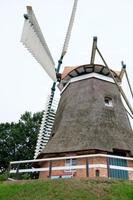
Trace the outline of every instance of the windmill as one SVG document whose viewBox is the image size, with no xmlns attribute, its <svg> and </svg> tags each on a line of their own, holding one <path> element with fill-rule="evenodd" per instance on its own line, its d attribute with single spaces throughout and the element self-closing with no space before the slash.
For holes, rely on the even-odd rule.
<svg viewBox="0 0 133 200">
<path fill-rule="evenodd" d="M 58 62 L 58 64 L 57 68 L 55 68 L 55 64 L 52 57 L 46 42 L 44 38 L 36 18 L 31 6 L 27 6 L 27 14 L 24 14 L 24 16 L 25 20 L 22 34 L 21 41 L 24 45 L 30 52 L 33 56 L 40 64 L 49 76 L 53 81 L 53 84 L 51 89 L 51 93 L 48 97 L 46 103 L 45 109 L 43 115 L 42 121 L 36 147 L 34 158 L 38 157 L 37 156 L 42 150 L 46 145 L 50 137 L 56 111 L 57 106 L 58 104 L 56 100 L 54 100 L 54 96 L 56 87 L 56 83 L 60 78 L 59 72 L 64 57 L 67 51 L 68 46 L 70 38 L 76 11 L 78 0 L 74 0 L 74 3 L 68 28 L 65 39 L 63 47 L 60 58 Z"/>
<path fill-rule="evenodd" d="M 65 68 L 62 74 L 60 83 L 58 84 L 61 91 L 61 95 L 50 139 L 43 151 L 38 155 L 38 159 L 44 159 L 44 163 L 38 164 L 45 172 L 40 172 L 40 177 L 45 178 L 49 177 L 53 178 L 60 177 L 72 177 L 70 176 L 83 177 L 90 176 L 92 177 L 99 176 L 126 179 L 131 179 L 131 174 L 125 169 L 128 165 L 128 161 L 124 157 L 133 155 L 133 132 L 128 118 L 128 114 L 133 120 L 133 109 L 121 86 L 124 74 L 126 76 L 132 97 L 133 98 L 132 92 L 133 93 L 127 73 L 126 66 L 122 61 L 122 69 L 118 72 L 110 69 L 102 55 L 97 45 L 97 37 L 94 37 L 93 42 L 90 64 L 73 67 Z M 95 57 L 98 53 L 104 65 L 95 64 Z M 126 105 L 126 108 L 122 102 L 122 98 Z M 101 158 L 101 153 L 105 154 L 103 158 Z M 124 156 L 121 160 L 120 156 Z M 133 166 L 132 162 L 129 166 Z M 38 167 L 35 164 L 34 167 Z"/>
<path fill-rule="evenodd" d="M 57 69 L 55 71 L 54 63 L 48 48 L 39 27 L 31 7 L 27 8 L 27 13 L 25 16 L 25 22 L 22 37 L 22 42 L 30 51 L 36 59 L 43 67 L 54 82 L 51 90 L 51 94 L 47 104 L 47 108 L 45 111 L 39 136 L 37 146 L 35 158 L 46 160 L 42 163 L 38 162 L 38 166 L 44 169 L 40 173 L 40 178 L 71 176 L 83 177 L 88 176 L 94 177 L 95 176 L 128 178 L 129 174 L 125 169 L 128 165 L 127 159 L 125 162 L 125 158 L 120 159 L 118 156 L 133 156 L 133 132 L 128 118 L 127 113 L 133 118 L 133 109 L 121 86 L 121 84 L 124 74 L 126 75 L 127 81 L 133 98 L 133 93 L 126 70 L 126 65 L 122 62 L 122 68 L 118 73 L 110 69 L 100 51 L 97 45 L 97 37 L 94 36 L 92 48 L 91 59 L 89 64 L 65 68 L 60 77 L 59 72 L 60 68 L 64 56 L 67 50 L 77 5 L 77 1 L 75 0 L 70 21 L 63 48 L 59 61 Z M 61 91 L 61 96 L 57 110 L 56 117 L 51 111 L 57 78 L 59 81 L 59 87 Z M 103 65 L 95 64 L 95 57 L 97 52 L 103 62 Z M 126 109 L 122 102 L 121 96 L 126 104 Z M 100 155 L 92 155 L 100 152 Z M 101 159 L 101 153 L 105 154 Z M 118 170 L 115 168 L 120 165 Z M 118 157 L 110 157 L 116 155 Z M 90 171 L 88 170 L 90 166 Z"/>
</svg>

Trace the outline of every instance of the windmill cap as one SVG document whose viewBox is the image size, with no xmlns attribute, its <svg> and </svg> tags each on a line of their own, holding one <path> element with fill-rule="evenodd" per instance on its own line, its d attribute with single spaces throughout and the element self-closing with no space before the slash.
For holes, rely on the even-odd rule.
<svg viewBox="0 0 133 200">
<path fill-rule="evenodd" d="M 87 65 L 76 66 L 72 66 L 68 67 L 68 66 L 64 68 L 64 70 L 62 74 L 62 81 L 63 79 L 67 79 L 67 80 L 74 77 L 82 75 L 87 74 L 94 72 L 94 73 L 98 73 L 105 76 L 112 77 L 112 76 L 109 71 L 107 67 L 103 65 L 97 64 L 85 64 Z M 118 71 L 111 70 L 115 78 L 117 78 L 119 82 L 119 77 L 120 72 Z"/>
</svg>

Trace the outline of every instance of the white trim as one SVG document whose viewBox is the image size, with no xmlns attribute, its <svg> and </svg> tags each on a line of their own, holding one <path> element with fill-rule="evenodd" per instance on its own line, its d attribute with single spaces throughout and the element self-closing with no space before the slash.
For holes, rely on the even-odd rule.
<svg viewBox="0 0 133 200">
<path fill-rule="evenodd" d="M 81 169 L 85 169 L 86 167 L 86 165 L 79 165 L 75 166 L 64 166 L 56 167 L 52 167 L 52 171 L 57 171 L 64 170 L 62 171 L 66 170 L 70 170 Z M 25 172 L 29 172 L 42 171 L 49 171 L 49 167 L 45 168 L 39 168 L 25 169 L 19 169 L 19 173 Z M 16 173 L 16 170 L 10 170 L 10 173 Z"/>
<path fill-rule="evenodd" d="M 86 79 L 91 78 L 96 78 L 106 81 L 113 83 L 114 83 L 114 80 L 110 77 L 105 76 L 94 72 L 92 73 L 87 74 L 80 76 L 76 76 L 78 77 L 71 78 L 71 82 L 74 82 Z"/>
<path fill-rule="evenodd" d="M 88 158 L 99 157 L 112 158 L 116 158 L 125 160 L 129 160 L 133 161 L 133 157 L 129 157 L 117 156 L 113 155 L 101 154 L 90 154 L 88 155 L 71 156 L 59 157 L 48 158 L 38 159 L 30 160 L 14 161 L 10 162 L 10 164 L 14 164 L 27 163 L 43 162 L 44 161 L 60 160 L 75 158 Z"/>
<path fill-rule="evenodd" d="M 64 90 L 68 87 L 69 84 L 75 82 L 87 79 L 94 78 L 95 78 L 109 82 L 114 83 L 114 80 L 110 77 L 105 76 L 94 72 L 92 73 L 91 73 L 79 76 L 75 77 L 70 79 L 69 81 L 61 91 L 61 95 L 62 94 Z"/>
<path fill-rule="evenodd" d="M 90 164 L 89 166 L 89 170 L 91 168 L 97 169 L 98 168 L 105 168 L 106 169 L 107 168 L 107 164 Z"/>
<path fill-rule="evenodd" d="M 70 170 L 70 171 L 78 169 L 86 169 L 86 165 L 77 165 L 75 166 L 64 166 L 56 167 L 52 167 L 52 171 L 58 171 L 63 170 L 61 171 L 69 172 L 64 170 Z M 19 173 L 28 172 L 36 172 L 49 171 L 49 167 L 45 167 L 47 168 L 39 168 L 23 169 L 19 169 Z M 120 166 L 110 165 L 109 168 L 111 169 L 115 169 L 128 171 L 132 172 L 133 170 L 133 168 L 129 167 Z M 107 165 L 105 164 L 90 164 L 89 167 L 89 169 L 97 169 L 101 168 L 103 169 L 107 169 Z M 10 173 L 16 173 L 17 170 L 10 170 Z"/>
<path fill-rule="evenodd" d="M 48 158 L 32 160 L 15 161 L 10 162 L 10 165 L 24 163 L 31 163 L 38 162 L 51 161 L 62 160 L 76 158 L 94 158 L 98 157 L 107 158 L 115 158 L 120 159 L 133 161 L 133 158 L 129 157 L 125 157 L 112 155 L 102 154 L 90 154 L 88 155 L 84 155 L 72 156 L 60 157 L 52 158 Z M 77 165 L 73 166 L 66 166 L 52 167 L 52 170 L 68 170 L 85 169 L 86 167 L 86 165 Z M 39 171 L 37 172 L 45 171 L 49 171 L 49 167 L 45 168 L 39 168 L 23 169 L 19 169 L 19 173 L 26 172 L 32 172 Z M 110 170 L 111 169 L 115 169 L 131 171 L 132 173 L 133 169 L 132 167 L 128 167 L 120 166 L 109 165 Z M 89 164 L 89 169 L 92 168 L 107 168 L 107 165 L 105 164 Z M 17 169 L 12 169 L 11 168 L 10 173 L 16 173 L 17 171 Z"/>
</svg>

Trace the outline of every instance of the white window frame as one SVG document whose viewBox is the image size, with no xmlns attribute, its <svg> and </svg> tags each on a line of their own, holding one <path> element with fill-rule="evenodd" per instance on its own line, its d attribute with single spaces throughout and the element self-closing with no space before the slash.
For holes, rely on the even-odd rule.
<svg viewBox="0 0 133 200">
<path fill-rule="evenodd" d="M 64 171 L 67 172 L 71 172 L 75 171 L 75 169 L 71 169 L 72 166 L 76 166 L 76 164 L 73 164 L 73 160 L 77 161 L 75 160 L 77 159 L 69 158 L 71 159 L 66 159 L 65 162 L 65 167 L 69 167 L 69 169 L 65 169 Z"/>
</svg>

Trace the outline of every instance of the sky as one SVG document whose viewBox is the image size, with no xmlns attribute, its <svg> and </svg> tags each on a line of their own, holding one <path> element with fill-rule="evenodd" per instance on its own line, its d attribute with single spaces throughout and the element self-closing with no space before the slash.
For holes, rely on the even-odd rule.
<svg viewBox="0 0 133 200">
<path fill-rule="evenodd" d="M 60 56 L 68 25 L 72 7 L 73 5 L 73 0 L 11 0 L 13 1 L 5 0 L 0 0 L 0 23 L 1 27 L 0 32 L 0 87 L 1 94 L 0 97 L 0 123 L 7 122 L 17 122 L 22 114 L 26 111 L 29 111 L 33 113 L 44 110 L 46 98 L 50 91 L 52 84 L 52 82 L 43 69 L 36 61 L 20 42 L 24 19 L 22 14 L 26 13 L 26 6 L 30 5 L 33 9 L 53 58 L 57 67 L 58 60 Z M 133 86 L 133 52 L 132 48 L 133 44 L 133 29 L 132 25 L 133 13 L 133 0 L 79 0 L 77 11 L 69 46 L 68 51 L 63 61 L 62 70 L 64 66 L 69 66 L 87 64 L 90 62 L 90 58 L 93 38 L 93 36 L 98 36 L 98 46 L 108 64 L 113 70 L 121 70 L 121 61 L 123 60 L 127 66 L 127 70 L 131 84 Z M 127 88 L 127 84 L 124 82 L 123 87 L 132 105 L 132 100 Z M 101 62 L 98 58 L 96 62 Z M 59 95 L 58 90 L 56 95 Z"/>
</svg>

